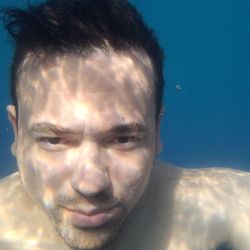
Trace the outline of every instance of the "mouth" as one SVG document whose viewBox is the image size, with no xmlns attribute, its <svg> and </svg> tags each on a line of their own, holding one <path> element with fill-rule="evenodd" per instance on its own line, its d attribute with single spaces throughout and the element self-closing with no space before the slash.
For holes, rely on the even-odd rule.
<svg viewBox="0 0 250 250">
<path fill-rule="evenodd" d="M 91 211 L 87 211 L 89 212 L 78 210 L 70 209 L 66 209 L 70 219 L 70 222 L 74 225 L 78 227 L 85 228 L 93 228 L 102 226 L 106 224 L 116 217 L 117 215 L 117 210 L 116 206 L 111 208 L 103 209 L 98 209 Z"/>
</svg>

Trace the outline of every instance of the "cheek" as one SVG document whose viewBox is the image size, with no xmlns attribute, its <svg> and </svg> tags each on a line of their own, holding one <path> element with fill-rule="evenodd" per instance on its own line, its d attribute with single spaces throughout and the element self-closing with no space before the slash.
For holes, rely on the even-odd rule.
<svg viewBox="0 0 250 250">
<path fill-rule="evenodd" d="M 121 157 L 117 157 L 115 163 L 113 162 L 112 168 L 110 172 L 111 177 L 113 182 L 114 188 L 117 193 L 117 195 L 128 201 L 132 199 L 137 199 L 142 193 L 146 187 L 151 171 L 153 164 L 154 158 L 151 153 L 147 150 L 140 150 L 140 154 L 136 154 L 128 156 L 125 155 Z"/>
<path fill-rule="evenodd" d="M 70 175 L 70 169 L 69 158 L 65 156 L 53 155 L 48 156 L 48 155 L 39 150 L 35 147 L 34 147 L 25 152 L 25 151 L 20 150 L 18 156 L 18 164 L 20 172 L 21 178 L 26 189 L 35 199 L 41 199 L 44 197 L 52 197 L 57 191 L 65 181 Z"/>
</svg>

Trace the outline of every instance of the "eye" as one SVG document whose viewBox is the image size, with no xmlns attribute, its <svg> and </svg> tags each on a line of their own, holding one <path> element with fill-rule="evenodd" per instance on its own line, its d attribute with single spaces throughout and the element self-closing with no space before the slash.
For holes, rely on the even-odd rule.
<svg viewBox="0 0 250 250">
<path fill-rule="evenodd" d="M 115 137 L 115 142 L 120 144 L 124 144 L 130 142 L 134 142 L 138 140 L 139 139 L 133 136 L 121 136 L 116 138 Z"/>
<path fill-rule="evenodd" d="M 138 143 L 142 140 L 138 137 L 134 136 L 116 136 L 111 142 L 112 147 L 117 150 L 131 150 L 137 147 L 139 145 Z"/>
<path fill-rule="evenodd" d="M 59 137 L 54 137 L 50 138 L 47 138 L 48 143 L 53 144 L 51 145 L 56 145 L 60 143 L 61 142 L 61 138 Z"/>
<path fill-rule="evenodd" d="M 63 140 L 59 137 L 41 137 L 37 139 L 38 142 L 47 143 L 53 145 L 57 145 L 61 143 L 62 141 Z"/>
<path fill-rule="evenodd" d="M 68 142 L 64 140 L 60 137 L 41 137 L 37 139 L 37 141 L 39 145 L 42 149 L 44 149 L 48 151 L 62 151 L 68 148 Z"/>
</svg>

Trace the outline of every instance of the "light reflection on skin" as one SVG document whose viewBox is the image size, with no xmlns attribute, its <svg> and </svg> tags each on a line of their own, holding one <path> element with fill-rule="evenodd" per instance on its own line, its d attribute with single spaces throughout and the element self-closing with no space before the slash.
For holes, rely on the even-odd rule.
<svg viewBox="0 0 250 250">
<path fill-rule="evenodd" d="M 147 185 L 156 152 L 156 121 L 153 79 L 153 70 L 148 58 L 142 52 L 132 52 L 128 54 L 118 54 L 111 52 L 94 54 L 86 58 L 75 55 L 59 55 L 54 58 L 49 58 L 36 69 L 29 61 L 24 65 L 18 89 L 19 107 L 18 133 L 16 139 L 16 155 L 22 180 L 25 188 L 33 198 L 39 202 L 54 224 L 61 237 L 72 247 L 87 248 L 99 247 L 103 245 L 115 236 L 130 211 L 141 196 Z M 83 228 L 79 229 L 72 225 L 70 215 L 67 209 L 80 210 L 87 213 L 97 209 L 105 210 L 110 207 L 114 207 L 111 217 L 112 223 L 94 230 Z M 16 120 L 13 113 L 11 119 Z"/>
<path fill-rule="evenodd" d="M 12 150 L 17 159 L 20 172 L 0 181 L 0 202 L 5 205 L 0 207 L 0 250 L 46 250 L 69 250 L 68 245 L 84 249 L 103 246 L 116 237 L 106 249 L 111 250 L 202 250 L 210 250 L 225 242 L 229 242 L 238 250 L 250 250 L 250 244 L 250 173 L 226 169 L 212 169 L 186 170 L 155 162 L 155 157 L 161 148 L 158 127 L 156 121 L 154 93 L 154 75 L 150 61 L 144 53 L 137 51 L 117 54 L 112 52 L 99 52 L 84 58 L 73 54 L 52 56 L 40 61 L 29 55 L 23 64 L 18 93 L 19 108 L 18 131 L 16 124 L 16 114 L 13 106 L 8 106 L 9 117 L 15 130 L 15 141 Z M 94 209 L 103 209 L 114 205 L 113 216 L 112 223 L 93 229 L 79 228 L 72 224 L 70 208 L 88 212 Z"/>
</svg>

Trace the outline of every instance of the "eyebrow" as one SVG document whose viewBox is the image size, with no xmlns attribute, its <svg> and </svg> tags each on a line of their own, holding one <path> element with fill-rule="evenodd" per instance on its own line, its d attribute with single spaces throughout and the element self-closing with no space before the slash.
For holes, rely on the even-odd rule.
<svg viewBox="0 0 250 250">
<path fill-rule="evenodd" d="M 81 138 L 83 134 L 82 130 L 67 128 L 47 122 L 43 122 L 39 123 L 34 123 L 28 130 L 28 134 L 29 134 L 36 137 L 43 137 L 47 136 L 56 137 L 65 136 L 69 137 L 73 139 L 81 139 Z"/>
<path fill-rule="evenodd" d="M 144 133 L 146 130 L 145 126 L 143 124 L 139 123 L 130 123 L 128 124 L 123 124 L 117 125 L 108 130 L 108 133 L 120 134 L 125 133 L 132 133 L 130 132 L 139 133 Z"/>
<path fill-rule="evenodd" d="M 33 134 L 31 135 L 41 136 L 45 134 L 49 136 L 49 135 L 54 136 L 58 136 L 62 135 L 71 136 L 78 135 L 76 136 L 82 135 L 83 137 L 83 130 L 67 128 L 47 122 L 43 122 L 41 123 L 36 123 L 32 124 L 31 128 L 28 129 L 28 133 Z M 146 132 L 146 128 L 143 123 L 131 122 L 133 123 L 124 124 L 120 124 L 116 125 L 105 131 L 96 134 L 115 134 L 136 133 L 144 133 Z"/>
</svg>

